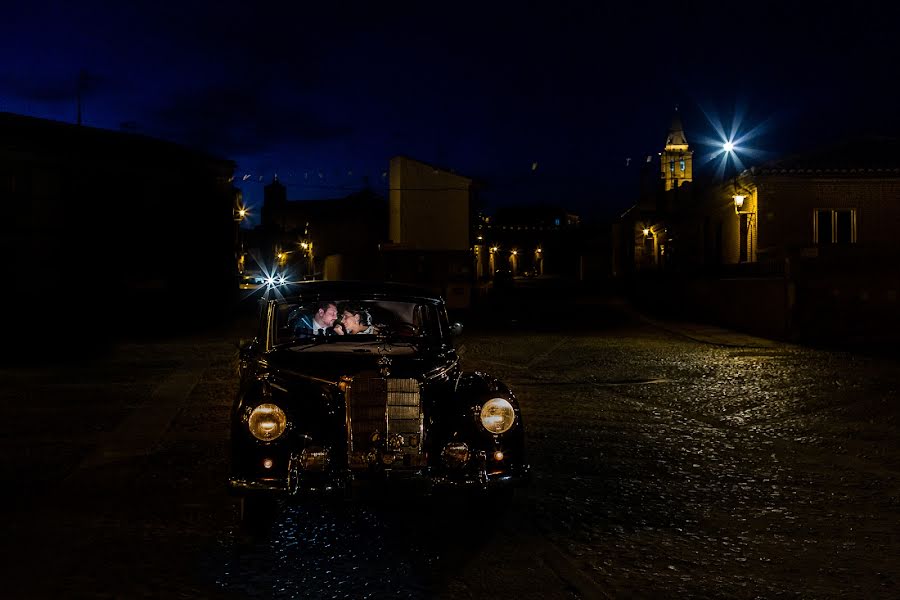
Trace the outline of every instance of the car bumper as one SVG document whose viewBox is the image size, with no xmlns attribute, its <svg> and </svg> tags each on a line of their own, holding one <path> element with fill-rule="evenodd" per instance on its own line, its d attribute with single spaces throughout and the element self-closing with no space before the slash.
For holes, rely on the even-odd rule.
<svg viewBox="0 0 900 600">
<path fill-rule="evenodd" d="M 459 490 L 488 491 L 524 485 L 531 480 L 531 471 L 529 465 L 521 465 L 500 471 L 492 472 L 485 471 L 460 473 L 444 472 L 438 473 L 399 471 L 389 471 L 379 474 L 377 478 L 389 481 L 417 482 L 425 492 L 439 492 L 447 490 Z M 335 476 L 325 479 L 317 478 L 316 482 L 288 477 L 277 479 L 256 480 L 233 477 L 228 479 L 227 486 L 230 492 L 237 494 L 307 494 L 326 493 L 345 488 L 352 484 L 364 482 L 376 478 L 368 474 L 348 474 L 341 476 Z"/>
</svg>

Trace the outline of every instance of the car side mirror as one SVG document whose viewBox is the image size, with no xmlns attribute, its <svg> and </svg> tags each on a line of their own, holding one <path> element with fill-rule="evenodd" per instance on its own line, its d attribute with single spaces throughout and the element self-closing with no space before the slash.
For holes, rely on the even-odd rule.
<svg viewBox="0 0 900 600">
<path fill-rule="evenodd" d="M 463 323 L 455 322 L 450 325 L 450 332 L 453 336 L 457 336 L 461 334 L 463 330 Z"/>
<path fill-rule="evenodd" d="M 239 355 L 243 356 L 247 354 L 253 344 L 254 340 L 253 338 L 247 339 L 242 337 L 235 345 L 239 353 Z"/>
</svg>

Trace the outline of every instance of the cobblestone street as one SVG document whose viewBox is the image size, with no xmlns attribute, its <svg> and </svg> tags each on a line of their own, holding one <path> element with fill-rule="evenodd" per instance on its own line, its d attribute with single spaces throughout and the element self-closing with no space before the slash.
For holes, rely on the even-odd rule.
<svg viewBox="0 0 900 600">
<path fill-rule="evenodd" d="M 4 370 L 0 399 L 7 419 L 0 463 L 6 485 L 3 571 L 6 597 L 327 598 L 362 597 L 521 598 L 687 597 L 696 598 L 894 598 L 900 595 L 900 448 L 898 433 L 900 373 L 895 360 L 779 344 L 710 328 L 654 321 L 615 303 L 592 304 L 595 320 L 561 332 L 532 331 L 509 324 L 468 328 L 461 339 L 465 368 L 487 371 L 507 381 L 521 401 L 535 481 L 506 505 L 429 501 L 406 497 L 339 505 L 283 505 L 267 537 L 247 537 L 238 525 L 238 502 L 225 494 L 229 409 L 236 387 L 236 340 L 247 332 L 246 322 L 208 336 L 122 345 L 111 357 L 56 367 Z"/>
</svg>

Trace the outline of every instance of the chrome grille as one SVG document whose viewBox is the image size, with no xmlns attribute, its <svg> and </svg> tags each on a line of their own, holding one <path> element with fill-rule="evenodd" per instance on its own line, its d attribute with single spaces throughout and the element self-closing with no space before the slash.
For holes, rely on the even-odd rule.
<svg viewBox="0 0 900 600">
<path fill-rule="evenodd" d="M 392 468 L 421 466 L 424 462 L 422 455 L 423 439 L 423 417 L 419 383 L 416 379 L 405 379 L 370 377 L 355 377 L 346 389 L 346 405 L 348 425 L 348 446 L 350 467 L 361 468 L 375 461 L 381 461 Z"/>
</svg>

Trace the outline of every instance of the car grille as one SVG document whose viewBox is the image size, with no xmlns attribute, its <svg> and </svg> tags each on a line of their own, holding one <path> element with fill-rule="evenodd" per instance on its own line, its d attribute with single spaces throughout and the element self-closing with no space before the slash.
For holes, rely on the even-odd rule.
<svg viewBox="0 0 900 600">
<path fill-rule="evenodd" d="M 346 408 L 347 412 L 349 464 L 352 469 L 361 469 L 379 465 L 389 468 L 416 467 L 424 465 L 423 446 L 423 416 L 419 382 L 415 379 L 407 379 L 372 377 L 355 377 L 346 388 Z"/>
</svg>

